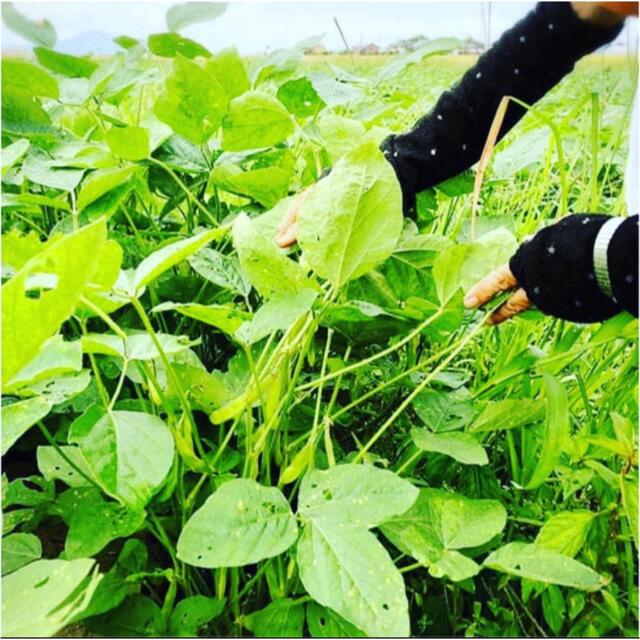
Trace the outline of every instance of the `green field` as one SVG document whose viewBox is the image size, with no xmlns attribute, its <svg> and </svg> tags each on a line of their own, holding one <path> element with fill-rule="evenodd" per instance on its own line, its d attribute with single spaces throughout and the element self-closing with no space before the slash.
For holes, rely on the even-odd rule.
<svg viewBox="0 0 640 640">
<path fill-rule="evenodd" d="M 623 181 L 636 62 L 624 57 L 592 55 L 526 115 L 496 148 L 483 182 L 475 234 L 471 233 L 472 170 L 420 195 L 416 222 L 402 219 L 398 181 L 377 147 L 389 133 L 407 130 L 475 60 L 447 53 L 453 45 L 443 40 L 439 54 L 404 56 L 303 56 L 301 47 L 243 61 L 234 50 L 213 53 L 173 31 L 144 43 L 121 39 L 122 54 L 98 60 L 59 55 L 51 28 L 16 17 L 13 27 L 37 46 L 31 58 L 3 58 L 2 269 L 3 635 L 340 637 L 373 636 L 636 636 L 638 623 L 637 552 L 637 321 L 625 313 L 599 325 L 575 325 L 531 311 L 495 329 L 485 326 L 486 311 L 464 311 L 463 291 L 510 257 L 524 237 L 569 212 L 626 213 Z M 333 167 L 303 206 L 298 245 L 286 252 L 274 243 L 275 229 L 295 193 L 315 183 L 326 168 Z M 180 12 L 167 25 L 180 30 Z"/>
</svg>

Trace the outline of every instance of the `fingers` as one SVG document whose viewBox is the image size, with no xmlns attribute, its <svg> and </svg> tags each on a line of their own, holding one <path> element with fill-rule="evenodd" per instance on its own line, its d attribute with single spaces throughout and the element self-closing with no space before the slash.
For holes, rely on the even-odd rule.
<svg viewBox="0 0 640 640">
<path fill-rule="evenodd" d="M 472 287 L 467 293 L 464 299 L 464 305 L 468 308 L 475 308 L 480 306 L 491 300 L 497 293 L 514 288 L 518 284 L 510 269 L 508 264 L 506 264 L 491 273 Z"/>
<path fill-rule="evenodd" d="M 487 320 L 487 324 L 492 325 L 497 325 L 514 316 L 530 308 L 531 307 L 531 303 L 524 289 L 520 288 L 502 305 L 497 310 L 491 314 Z"/>
<path fill-rule="evenodd" d="M 298 229 L 297 221 L 300 209 L 310 190 L 305 190 L 296 197 L 287 211 L 278 227 L 276 237 L 276 243 L 280 246 L 284 248 L 288 247 L 295 243 L 297 239 Z"/>
</svg>

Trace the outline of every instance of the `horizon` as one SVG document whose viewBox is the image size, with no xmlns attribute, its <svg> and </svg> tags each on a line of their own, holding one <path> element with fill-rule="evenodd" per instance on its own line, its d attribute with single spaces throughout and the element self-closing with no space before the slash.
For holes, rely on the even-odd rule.
<svg viewBox="0 0 640 640">
<path fill-rule="evenodd" d="M 373 43 L 383 49 L 400 40 L 420 36 L 431 39 L 450 36 L 462 39 L 470 38 L 484 45 L 490 44 L 534 6 L 534 2 L 335 2 L 231 2 L 224 13 L 214 21 L 188 27 L 180 32 L 214 51 L 235 45 L 242 55 L 253 55 L 291 46 L 308 36 L 324 34 L 322 44 L 331 52 L 345 50 L 344 45 L 334 22 L 337 17 L 351 49 Z M 166 32 L 165 12 L 174 2 L 94 2 L 16 2 L 18 10 L 31 19 L 45 18 L 51 21 L 58 35 L 57 50 L 76 55 L 108 55 L 121 49 L 111 41 L 119 35 L 127 35 L 143 41 L 152 33 Z M 2 24 L 2 54 L 28 52 L 32 48 L 30 44 Z M 637 20 L 627 20 L 626 27 L 610 47 L 619 51 L 637 48 L 638 35 Z M 362 20 L 363 10 L 367 12 L 367 20 Z"/>
</svg>

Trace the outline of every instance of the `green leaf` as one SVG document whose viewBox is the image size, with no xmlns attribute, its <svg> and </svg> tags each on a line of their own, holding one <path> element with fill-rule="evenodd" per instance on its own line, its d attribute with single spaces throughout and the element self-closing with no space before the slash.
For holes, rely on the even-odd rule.
<svg viewBox="0 0 640 640">
<path fill-rule="evenodd" d="M 385 66 L 380 69 L 376 75 L 376 81 L 379 83 L 390 79 L 402 72 L 410 66 L 416 64 L 433 55 L 442 54 L 447 53 L 460 46 L 461 42 L 454 38 L 440 38 L 431 41 L 423 47 L 411 53 L 398 56 Z"/>
<path fill-rule="evenodd" d="M 95 556 L 108 544 L 115 539 L 131 536 L 143 526 L 145 521 L 145 511 L 133 511 L 117 503 L 104 501 L 98 490 L 92 490 L 87 492 L 79 499 L 68 523 L 69 528 L 65 544 L 65 558 L 70 559 Z"/>
<path fill-rule="evenodd" d="M 220 16 L 226 10 L 227 4 L 219 2 L 186 2 L 180 4 L 174 5 L 167 10 L 166 17 L 166 24 L 170 31 L 178 31 L 190 25 L 213 20 Z"/>
<path fill-rule="evenodd" d="M 318 131 L 322 137 L 325 147 L 329 155 L 331 162 L 335 163 L 348 153 L 361 145 L 366 131 L 364 126 L 360 121 L 326 112 L 321 115 L 317 122 Z"/>
<path fill-rule="evenodd" d="M 236 330 L 235 337 L 246 344 L 253 344 L 279 330 L 286 330 L 297 320 L 309 311 L 318 295 L 317 291 L 310 289 L 304 289 L 294 294 L 276 295 L 260 307 L 252 319 L 245 322 Z"/>
<path fill-rule="evenodd" d="M 471 425 L 470 431 L 485 432 L 516 428 L 538 420 L 542 415 L 543 404 L 538 400 L 525 398 L 521 399 L 506 399 L 487 403 L 480 414 Z"/>
<path fill-rule="evenodd" d="M 3 578 L 2 615 L 2 634 L 7 637 L 47 637 L 52 636 L 67 624 L 72 618 L 86 607 L 101 578 L 94 569 L 94 561 L 90 559 L 82 559 L 70 561 L 57 559 L 34 561 Z"/>
<path fill-rule="evenodd" d="M 51 409 L 51 405 L 46 399 L 39 397 L 34 397 L 7 405 L 3 405 L 1 410 L 2 420 L 2 437 L 1 435 L 2 448 L 1 455 L 4 456 L 18 439 L 35 424 L 47 415 Z"/>
<path fill-rule="evenodd" d="M 59 330 L 60 325 L 73 313 L 78 299 L 97 268 L 100 249 L 106 238 L 106 226 L 103 220 L 82 228 L 62 238 L 29 260 L 15 276 L 2 286 L 2 303 L 7 311 L 2 316 L 2 370 L 4 379 L 8 381 L 36 356 L 42 344 Z M 56 280 L 54 287 L 46 290 L 32 289 L 29 280 L 31 275 L 45 272 Z"/>
<path fill-rule="evenodd" d="M 40 155 L 31 155 L 26 158 L 23 164 L 22 169 L 26 178 L 32 182 L 49 187 L 66 191 L 73 191 L 79 184 L 84 174 L 84 169 L 60 167 L 56 161 L 48 159 L 44 156 Z"/>
<path fill-rule="evenodd" d="M 459 553 L 460 549 L 476 547 L 487 543 L 502 531 L 506 523 L 506 511 L 498 501 L 469 499 L 460 495 L 436 489 L 421 489 L 417 500 L 408 511 L 384 522 L 381 527 L 383 534 L 398 548 L 430 568 L 430 573 L 436 577 L 448 576 L 455 581 L 463 580 L 478 573 L 479 568 L 473 561 Z"/>
<path fill-rule="evenodd" d="M 356 627 L 333 611 L 314 602 L 307 603 L 306 614 L 310 635 L 313 637 L 341 638 L 346 637 L 365 637 L 364 633 Z"/>
<path fill-rule="evenodd" d="M 126 411 L 113 411 L 93 420 L 75 420 L 70 429 L 69 442 L 78 445 L 95 479 L 107 494 L 117 499 L 123 504 L 134 510 L 143 508 L 163 482 L 170 469 L 173 460 L 174 444 L 169 428 L 160 418 L 146 413 Z"/>
<path fill-rule="evenodd" d="M 222 86 L 213 76 L 194 62 L 178 55 L 173 62 L 173 72 L 166 80 L 164 93 L 155 101 L 154 112 L 158 119 L 171 127 L 174 132 L 186 138 L 195 144 L 205 143 L 217 131 L 227 107 L 228 99 Z"/>
<path fill-rule="evenodd" d="M 86 58 L 65 54 L 48 48 L 40 47 L 35 47 L 34 52 L 40 64 L 45 67 L 59 74 L 72 78 L 82 77 L 89 78 L 98 67 L 98 64 Z"/>
<path fill-rule="evenodd" d="M 84 353 L 99 354 L 119 357 L 130 361 L 141 360 L 152 360 L 161 356 L 152 337 L 147 332 L 139 332 L 127 335 L 124 341 L 120 336 L 105 333 L 101 334 L 87 333 L 82 338 L 82 345 Z M 178 336 L 170 334 L 155 334 L 163 350 L 169 356 L 186 350 L 195 343 L 189 340 L 187 336 Z"/>
<path fill-rule="evenodd" d="M 136 582 L 127 580 L 130 575 L 144 571 L 147 563 L 147 550 L 143 542 L 133 537 L 125 542 L 115 564 L 103 577 L 93 595 L 87 607 L 80 615 L 75 617 L 74 621 L 99 615 L 117 607 L 127 596 L 136 592 L 139 588 Z"/>
<path fill-rule="evenodd" d="M 303 629 L 305 617 L 304 604 L 290 599 L 279 599 L 273 601 L 267 607 L 242 617 L 242 624 L 258 638 L 284 638 L 303 637 Z"/>
<path fill-rule="evenodd" d="M 277 204 L 279 200 L 287 195 L 292 176 L 292 172 L 277 166 L 265 167 L 248 171 L 244 171 L 238 166 L 229 163 L 216 166 L 210 176 L 209 184 L 238 195 L 250 197 L 262 205 L 269 208 Z"/>
<path fill-rule="evenodd" d="M 622 501 L 625 514 L 628 520 L 630 530 L 635 542 L 637 549 L 639 545 L 638 542 L 639 531 L 638 518 L 638 479 L 637 474 L 625 477 L 621 475 L 620 480 L 620 485 Z"/>
<path fill-rule="evenodd" d="M 537 464 L 530 480 L 524 487 L 529 490 L 534 489 L 543 484 L 555 468 L 563 451 L 563 445 L 569 436 L 569 426 L 570 422 L 568 400 L 566 391 L 561 383 L 549 373 L 543 372 L 543 380 L 547 397 L 545 429 L 542 435 L 542 443 Z"/>
<path fill-rule="evenodd" d="M 238 293 L 244 297 L 250 293 L 251 289 L 251 285 L 245 277 L 241 270 L 237 257 L 226 255 L 218 251 L 208 248 L 203 248 L 188 259 L 190 265 L 201 277 L 218 286 Z"/>
<path fill-rule="evenodd" d="M 232 99 L 242 94 L 250 89 L 250 82 L 243 62 L 236 48 L 234 47 L 222 50 L 207 60 L 205 64 L 205 69 L 220 83 L 229 99 Z"/>
<path fill-rule="evenodd" d="M 38 469 L 45 479 L 50 480 L 59 480 L 71 487 L 83 487 L 89 484 L 86 478 L 81 475 L 72 467 L 67 462 L 53 446 L 38 446 L 36 452 Z M 78 447 L 72 446 L 61 446 L 60 449 L 71 461 L 89 477 L 91 477 L 91 473 Z"/>
<path fill-rule="evenodd" d="M 91 633 L 99 636 L 132 638 L 137 637 L 162 637 L 166 632 L 161 610 L 151 598 L 138 594 L 128 596 L 117 608 L 111 610 L 104 614 L 91 618 L 83 623 Z"/>
<path fill-rule="evenodd" d="M 107 193 L 126 184 L 130 189 L 133 185 L 132 179 L 138 171 L 137 167 L 130 166 L 122 168 L 112 168 L 100 170 L 91 173 L 83 182 L 78 195 L 77 204 L 78 211 L 82 211 Z"/>
<path fill-rule="evenodd" d="M 203 46 L 189 38 L 185 38 L 176 33 L 162 33 L 149 35 L 147 43 L 149 50 L 154 54 L 161 57 L 174 57 L 179 54 L 190 60 L 199 56 L 210 57 L 211 53 Z"/>
<path fill-rule="evenodd" d="M 542 600 L 543 614 L 546 621 L 549 625 L 555 635 L 560 635 L 564 622 L 566 610 L 563 595 L 559 588 L 554 585 L 550 585 L 542 594 Z"/>
<path fill-rule="evenodd" d="M 277 294 L 292 294 L 309 287 L 311 283 L 307 278 L 305 269 L 298 263 L 287 257 L 286 251 L 277 246 L 275 239 L 276 228 L 282 216 L 291 202 L 291 198 L 284 200 L 271 211 L 257 218 L 252 219 L 241 213 L 234 222 L 232 232 L 233 242 L 239 257 L 241 268 L 249 281 L 264 298 L 270 298 Z"/>
<path fill-rule="evenodd" d="M 112 127 L 107 133 L 105 137 L 110 149 L 114 155 L 125 160 L 132 161 L 139 161 L 148 157 L 150 153 L 149 133 L 147 129 L 140 127 L 126 126 L 128 127 Z"/>
<path fill-rule="evenodd" d="M 228 111 L 222 123 L 222 148 L 228 151 L 239 151 L 247 149 L 254 149 L 273 146 L 289 137 L 294 131 L 294 124 L 292 118 L 282 104 L 275 98 L 269 94 L 257 91 L 248 91 L 230 102 Z"/>
<path fill-rule="evenodd" d="M 378 148 L 372 144 L 365 144 L 352 151 L 337 164 L 330 175 L 315 186 L 302 205 L 299 215 L 299 242 L 312 269 L 319 275 L 327 279 L 337 289 L 349 280 L 365 274 L 391 255 L 397 243 L 402 227 L 401 191 L 394 172 Z"/>
<path fill-rule="evenodd" d="M 20 389 L 27 386 L 32 385 L 46 379 L 70 373 L 79 372 L 82 368 L 82 349 L 80 341 L 65 341 L 61 335 L 55 335 L 43 344 L 34 358 L 7 382 L 4 390 L 6 394 L 13 393 L 20 394 Z"/>
<path fill-rule="evenodd" d="M 29 140 L 22 138 L 2 148 L 2 174 L 3 176 L 18 163 L 20 162 L 28 150 L 30 146 Z"/>
<path fill-rule="evenodd" d="M 42 69 L 24 60 L 3 58 L 2 63 L 2 91 L 23 92 L 27 95 L 57 99 L 59 95 L 58 85 L 55 79 Z"/>
<path fill-rule="evenodd" d="M 242 566 L 284 553 L 295 541 L 298 534 L 296 521 L 286 500 L 280 491 L 273 487 L 264 487 L 252 480 L 236 479 L 225 483 L 207 499 L 203 506 L 192 515 L 181 532 L 177 545 L 177 554 L 181 560 L 194 566 L 210 568 Z"/>
<path fill-rule="evenodd" d="M 180 304 L 171 302 L 165 302 L 153 308 L 152 312 L 159 312 L 163 311 L 174 310 L 183 315 L 217 328 L 229 335 L 233 335 L 241 326 L 244 322 L 251 319 L 251 314 L 240 309 L 234 307 L 223 305 L 206 305 L 195 303 Z"/>
<path fill-rule="evenodd" d="M 272 52 L 262 59 L 260 63 L 255 67 L 252 73 L 253 85 L 257 86 L 268 81 L 278 84 L 289 77 L 295 72 L 303 58 L 305 50 L 316 45 L 321 41 L 323 36 L 312 36 L 295 44 L 294 46 L 288 49 L 279 49 Z"/>
<path fill-rule="evenodd" d="M 195 637 L 199 635 L 198 631 L 205 625 L 225 611 L 225 599 L 211 598 L 200 595 L 196 595 L 181 600 L 176 606 L 170 617 L 168 632 L 170 636 L 181 637 Z"/>
<path fill-rule="evenodd" d="M 25 94 L 14 92 L 2 92 L 2 133 L 35 138 L 52 138 L 58 134 L 58 130 L 52 126 L 50 116 L 44 110 L 38 100 Z"/>
<path fill-rule="evenodd" d="M 464 389 L 446 392 L 427 389 L 416 396 L 412 403 L 413 408 L 424 424 L 436 433 L 456 430 L 465 428 L 474 417 L 475 413 L 469 393 Z"/>
<path fill-rule="evenodd" d="M 42 545 L 38 537 L 29 533 L 15 533 L 7 536 L 2 539 L 2 575 L 4 576 L 42 557 Z"/>
<path fill-rule="evenodd" d="M 13 3 L 5 2 L 1 6 L 2 19 L 5 25 L 12 31 L 34 44 L 49 47 L 53 47 L 56 42 L 56 33 L 54 27 L 48 20 L 44 19 L 33 21 L 24 16 L 15 9 Z"/>
<path fill-rule="evenodd" d="M 540 582 L 565 586 L 587 591 L 597 591 L 605 584 L 605 579 L 593 570 L 561 553 L 547 549 L 536 544 L 529 544 L 521 542 L 511 542 L 491 553 L 484 561 L 483 566 L 508 574 Z"/>
<path fill-rule="evenodd" d="M 90 371 L 85 369 L 77 373 L 72 373 L 41 381 L 23 389 L 21 393 L 39 395 L 53 405 L 58 405 L 76 396 L 87 388 L 91 381 Z"/>
<path fill-rule="evenodd" d="M 448 456 L 464 464 L 484 465 L 488 464 L 488 458 L 484 449 L 472 434 L 461 432 L 434 433 L 425 428 L 413 428 L 410 434 L 414 443 L 420 450 L 440 453 Z"/>
<path fill-rule="evenodd" d="M 291 113 L 301 118 L 310 117 L 316 115 L 319 111 L 325 107 L 325 103 L 316 91 L 312 83 L 307 77 L 304 76 L 299 78 L 287 81 L 278 90 L 277 97 L 287 109 Z"/>
<path fill-rule="evenodd" d="M 391 517 L 404 512 L 411 506 L 418 496 L 418 490 L 410 483 L 391 472 L 366 464 L 342 464 L 323 471 L 314 470 L 306 474 L 301 484 L 298 511 L 301 516 L 312 519 L 325 518 L 369 528 L 377 525 Z"/>
<path fill-rule="evenodd" d="M 434 261 L 432 273 L 438 298 L 442 306 L 446 305 L 455 295 L 461 287 L 461 277 L 462 266 L 469 250 L 468 245 L 456 245 L 441 252 Z"/>
<path fill-rule="evenodd" d="M 140 295 L 142 288 L 159 277 L 163 273 L 186 259 L 211 242 L 220 238 L 227 232 L 226 227 L 204 231 L 189 238 L 169 244 L 147 256 L 137 267 L 133 276 L 130 292 L 133 295 Z"/>
<path fill-rule="evenodd" d="M 306 590 L 318 603 L 333 610 L 369 635 L 375 637 L 407 637 L 410 632 L 409 614 L 403 579 L 385 549 L 373 534 L 362 527 L 330 517 L 318 517 L 306 523 L 297 547 L 297 559 L 301 580 Z"/>
<path fill-rule="evenodd" d="M 561 511 L 551 516 L 545 523 L 538 533 L 534 543 L 542 547 L 559 552 L 570 557 L 575 557 L 584 544 L 595 514 L 586 510 Z"/>
</svg>

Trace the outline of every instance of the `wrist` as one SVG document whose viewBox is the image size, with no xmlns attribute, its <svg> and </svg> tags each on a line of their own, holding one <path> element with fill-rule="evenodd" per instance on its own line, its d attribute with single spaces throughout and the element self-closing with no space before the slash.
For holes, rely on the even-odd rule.
<svg viewBox="0 0 640 640">
<path fill-rule="evenodd" d="M 578 18 L 591 25 L 603 28 L 609 28 L 623 21 L 624 16 L 616 12 L 608 10 L 602 6 L 605 3 L 593 2 L 571 2 L 572 9 Z"/>
</svg>

